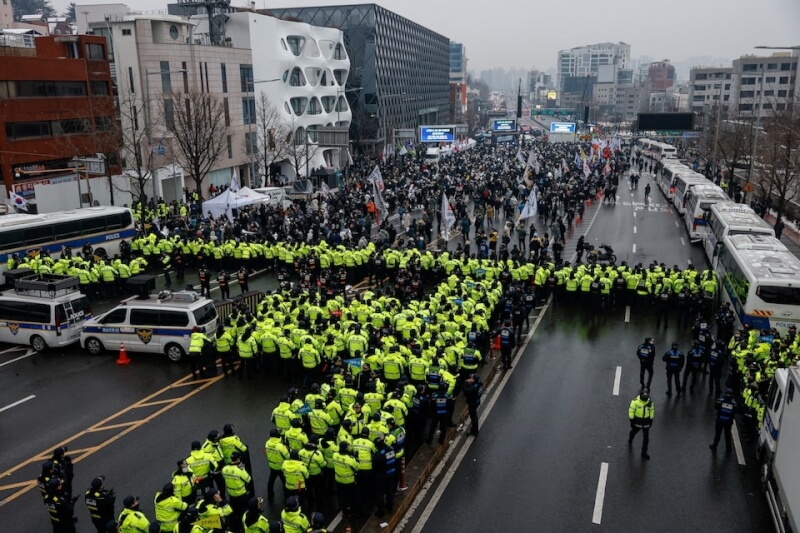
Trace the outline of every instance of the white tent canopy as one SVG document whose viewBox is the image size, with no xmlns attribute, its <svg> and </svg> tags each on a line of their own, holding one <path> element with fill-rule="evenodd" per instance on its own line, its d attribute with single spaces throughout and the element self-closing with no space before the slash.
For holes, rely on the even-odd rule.
<svg viewBox="0 0 800 533">
<path fill-rule="evenodd" d="M 269 201 L 269 197 L 260 194 L 246 187 L 242 187 L 236 194 L 229 189 L 216 197 L 202 203 L 202 207 L 203 215 L 215 218 L 225 214 L 229 220 L 233 219 L 232 210 L 241 208 L 245 206 Z"/>
</svg>

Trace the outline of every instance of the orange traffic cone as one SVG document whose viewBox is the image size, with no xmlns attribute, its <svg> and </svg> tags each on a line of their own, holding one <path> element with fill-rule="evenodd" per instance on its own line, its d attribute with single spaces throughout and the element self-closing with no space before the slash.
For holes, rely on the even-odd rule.
<svg viewBox="0 0 800 533">
<path fill-rule="evenodd" d="M 119 365 L 126 365 L 130 363 L 131 361 L 129 357 L 127 356 L 126 351 L 124 345 L 124 343 L 121 343 L 119 355 L 118 359 L 116 360 L 116 364 Z"/>
<path fill-rule="evenodd" d="M 586 203 L 587 203 L 587 206 L 591 206 L 592 205 L 592 201 L 591 198 L 589 198 Z"/>
<path fill-rule="evenodd" d="M 576 219 L 576 224 L 580 224 L 582 219 L 581 216 L 577 216 Z"/>
</svg>

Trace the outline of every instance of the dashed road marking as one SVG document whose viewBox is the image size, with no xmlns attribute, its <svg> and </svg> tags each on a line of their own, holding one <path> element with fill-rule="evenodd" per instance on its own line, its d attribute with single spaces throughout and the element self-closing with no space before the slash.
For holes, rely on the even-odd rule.
<svg viewBox="0 0 800 533">
<path fill-rule="evenodd" d="M 633 243 L 632 248 L 632 253 L 634 254 L 636 253 L 636 249 L 637 247 L 636 243 Z"/>
<path fill-rule="evenodd" d="M 614 382 L 612 394 L 615 396 L 619 396 L 621 380 L 622 367 L 617 365 L 616 369 Z"/>
<path fill-rule="evenodd" d="M 675 226 L 678 227 L 679 227 L 679 224 L 677 220 L 675 221 L 674 222 Z"/>
<path fill-rule="evenodd" d="M 625 317 L 625 322 L 628 323 L 630 322 L 630 318 L 631 310 L 630 305 L 626 306 Z"/>
<path fill-rule="evenodd" d="M 31 395 L 27 397 L 7 405 L 4 407 L 0 408 L 0 413 L 10 409 L 28 401 L 37 397 L 35 395 Z"/>
<path fill-rule="evenodd" d="M 746 465 L 745 459 L 743 453 L 742 447 L 738 430 L 735 420 L 734 420 L 732 428 L 732 436 L 734 444 L 734 447 L 737 459 L 739 465 L 744 466 Z"/>
<path fill-rule="evenodd" d="M 608 463 L 604 462 L 601 465 L 597 489 L 594 509 L 592 521 L 595 524 L 601 524 L 601 523 L 605 494 L 608 472 Z"/>
<path fill-rule="evenodd" d="M 635 226 L 633 226 L 633 233 L 636 234 L 637 232 L 637 227 Z"/>
<path fill-rule="evenodd" d="M 682 236 L 680 239 L 682 245 L 685 246 L 686 244 L 685 240 Z"/>
</svg>

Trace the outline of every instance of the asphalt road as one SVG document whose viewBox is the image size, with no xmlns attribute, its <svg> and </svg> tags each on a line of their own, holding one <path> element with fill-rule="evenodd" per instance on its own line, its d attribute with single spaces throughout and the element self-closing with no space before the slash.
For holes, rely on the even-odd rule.
<svg viewBox="0 0 800 533">
<path fill-rule="evenodd" d="M 651 531 L 655 532 L 694 531 L 769 532 L 769 514 L 758 485 L 758 475 L 750 448 L 745 444 L 742 467 L 735 453 L 712 455 L 708 447 L 713 437 L 714 409 L 705 378 L 694 393 L 668 399 L 661 355 L 675 339 L 685 348 L 690 339 L 689 330 L 677 330 L 674 317 L 669 329 L 656 330 L 654 317 L 635 311 L 627 322 L 623 311 L 593 317 L 564 307 L 549 310 L 514 367 L 513 372 L 481 430 L 451 474 L 450 482 L 430 494 L 439 502 L 424 501 L 405 530 L 431 532 L 459 530 L 482 531 Z M 586 240 L 609 242 L 628 264 L 655 260 L 684 267 L 689 259 L 699 268 L 706 266 L 701 248 L 688 245 L 685 230 L 674 225 L 677 215 L 672 214 L 655 186 L 652 207 L 640 206 L 646 180 L 641 180 L 639 192 L 622 187 L 618 206 L 603 206 Z M 650 462 L 640 458 L 641 434 L 630 450 L 627 445 L 629 401 L 639 393 L 638 364 L 634 351 L 645 336 L 654 336 L 659 357 L 652 385 L 656 421 L 650 433 Z M 608 473 L 600 491 L 601 469 Z M 604 492 L 598 510 L 598 493 Z"/>
</svg>

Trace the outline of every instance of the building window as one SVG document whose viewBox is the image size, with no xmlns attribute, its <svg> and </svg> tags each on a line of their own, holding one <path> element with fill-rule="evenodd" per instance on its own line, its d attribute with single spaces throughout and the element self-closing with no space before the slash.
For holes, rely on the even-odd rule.
<svg viewBox="0 0 800 533">
<path fill-rule="evenodd" d="M 723 101 L 729 101 L 730 97 L 730 95 L 725 95 L 724 94 Z"/>
<path fill-rule="evenodd" d="M 175 128 L 174 103 L 172 99 L 164 99 L 164 119 L 166 127 L 169 131 L 173 131 Z"/>
<path fill-rule="evenodd" d="M 230 116 L 229 101 L 227 97 L 226 97 L 224 98 L 223 99 L 223 103 L 225 122 L 226 127 L 230 127 Z"/>
<path fill-rule="evenodd" d="M 296 116 L 302 116 L 305 112 L 307 104 L 307 98 L 301 97 L 295 97 L 290 99 L 290 104 Z"/>
<path fill-rule="evenodd" d="M 5 127 L 6 131 L 6 135 L 8 139 L 18 139 L 38 137 L 45 137 L 51 135 L 51 129 L 50 122 L 39 122 L 7 123 Z"/>
<path fill-rule="evenodd" d="M 77 81 L 17 81 L 17 97 L 32 97 L 36 98 L 47 97 L 66 97 L 87 96 L 86 83 Z"/>
<path fill-rule="evenodd" d="M 295 67 L 291 72 L 290 81 L 290 86 L 297 87 L 305 86 L 306 82 L 305 78 L 302 73 L 301 69 L 299 67 Z"/>
<path fill-rule="evenodd" d="M 257 132 L 245 132 L 245 146 L 247 155 L 251 156 L 257 153 Z"/>
<path fill-rule="evenodd" d="M 768 63 L 766 67 L 767 70 L 777 70 L 778 66 L 778 64 L 776 63 Z"/>
<path fill-rule="evenodd" d="M 105 50 L 105 46 L 103 44 L 91 43 L 87 43 L 85 47 L 86 53 L 86 58 L 89 60 L 106 60 Z"/>
<path fill-rule="evenodd" d="M 750 90 L 748 91 L 740 91 L 740 95 L 739 93 L 740 98 L 753 98 L 754 96 L 754 91 Z"/>
<path fill-rule="evenodd" d="M 138 110 L 136 105 L 132 105 L 132 116 L 133 120 L 134 130 L 137 131 L 139 130 L 139 123 Z"/>
<path fill-rule="evenodd" d="M 243 124 L 247 125 L 250 124 L 255 124 L 256 120 L 256 107 L 255 98 L 251 97 L 242 97 L 243 120 Z"/>
<path fill-rule="evenodd" d="M 183 87 L 184 93 L 188 93 L 189 91 L 188 74 L 188 66 L 186 62 L 182 62 L 181 67 L 182 71 Z"/>
<path fill-rule="evenodd" d="M 749 103 L 745 104 L 739 104 L 739 110 L 742 111 L 752 111 L 753 107 L 753 105 Z"/>
<path fill-rule="evenodd" d="M 778 90 L 778 97 L 785 98 L 787 95 L 787 90 Z"/>
<path fill-rule="evenodd" d="M 95 129 L 98 131 L 110 131 L 114 129 L 115 123 L 115 117 L 111 116 L 96 116 L 95 119 Z"/>
<path fill-rule="evenodd" d="M 337 43 L 337 44 L 334 50 L 333 58 L 336 60 L 346 60 L 347 58 L 344 47 L 341 43 Z"/>
<path fill-rule="evenodd" d="M 312 97 L 309 102 L 308 111 L 308 115 L 318 115 L 322 113 L 322 109 L 319 101 L 316 97 Z"/>
<path fill-rule="evenodd" d="M 772 77 L 766 77 L 765 83 L 775 83 L 776 79 L 774 76 Z"/>
<path fill-rule="evenodd" d="M 71 135 L 72 134 L 82 134 L 90 131 L 89 124 L 87 120 L 83 118 L 79 118 L 75 119 L 63 119 L 58 121 L 54 121 L 55 126 L 54 131 L 55 134 Z"/>
<path fill-rule="evenodd" d="M 162 87 L 162 93 L 172 93 L 171 82 L 170 69 L 170 65 L 168 61 L 160 61 L 160 71 Z"/>
<path fill-rule="evenodd" d="M 130 92 L 135 95 L 135 88 L 133 71 L 132 67 L 129 67 L 128 70 L 129 84 L 130 88 Z"/>
<path fill-rule="evenodd" d="M 703 91 L 706 89 L 706 85 L 695 85 L 694 88 L 695 91 Z"/>
<path fill-rule="evenodd" d="M 303 48 L 305 40 L 303 37 L 295 36 L 290 36 L 286 38 L 289 49 L 293 55 L 298 56 L 302 53 Z"/>
<path fill-rule="evenodd" d="M 785 110 L 786 108 L 786 104 L 784 103 L 777 103 L 776 106 L 776 110 L 781 111 Z"/>
<path fill-rule="evenodd" d="M 783 71 L 788 71 L 792 70 L 792 63 L 782 63 L 780 67 L 780 70 Z"/>
<path fill-rule="evenodd" d="M 108 85 L 106 82 L 96 81 L 91 81 L 91 91 L 94 96 L 107 96 L 110 94 Z"/>
<path fill-rule="evenodd" d="M 705 99 L 703 95 L 696 95 L 694 96 L 693 97 L 693 101 L 698 102 L 703 102 Z"/>
<path fill-rule="evenodd" d="M 743 65 L 742 66 L 742 71 L 746 72 L 750 72 L 755 71 L 759 68 L 757 64 L 745 64 Z"/>
<path fill-rule="evenodd" d="M 774 90 L 765 90 L 764 92 L 764 96 L 774 96 Z"/>
<path fill-rule="evenodd" d="M 132 33 L 131 29 L 122 29 L 122 35 L 125 36 L 131 36 L 132 34 Z"/>
<path fill-rule="evenodd" d="M 244 93 L 253 92 L 254 88 L 253 87 L 253 69 L 252 65 L 248 64 L 241 64 L 240 67 L 241 92 Z"/>
<path fill-rule="evenodd" d="M 787 76 L 785 77 L 780 77 L 779 80 L 779 84 L 788 84 L 789 82 L 789 77 Z"/>
<path fill-rule="evenodd" d="M 729 91 L 731 86 L 730 84 L 725 84 L 724 89 L 724 90 Z"/>
<path fill-rule="evenodd" d="M 755 85 L 756 81 L 756 78 L 742 78 L 741 83 L 743 85 Z"/>
<path fill-rule="evenodd" d="M 221 71 L 222 90 L 223 94 L 228 92 L 227 78 L 226 65 L 225 63 L 221 63 L 220 67 Z"/>
<path fill-rule="evenodd" d="M 231 135 L 227 135 L 227 153 L 228 159 L 232 159 L 233 157 L 232 143 L 232 139 Z"/>
</svg>

